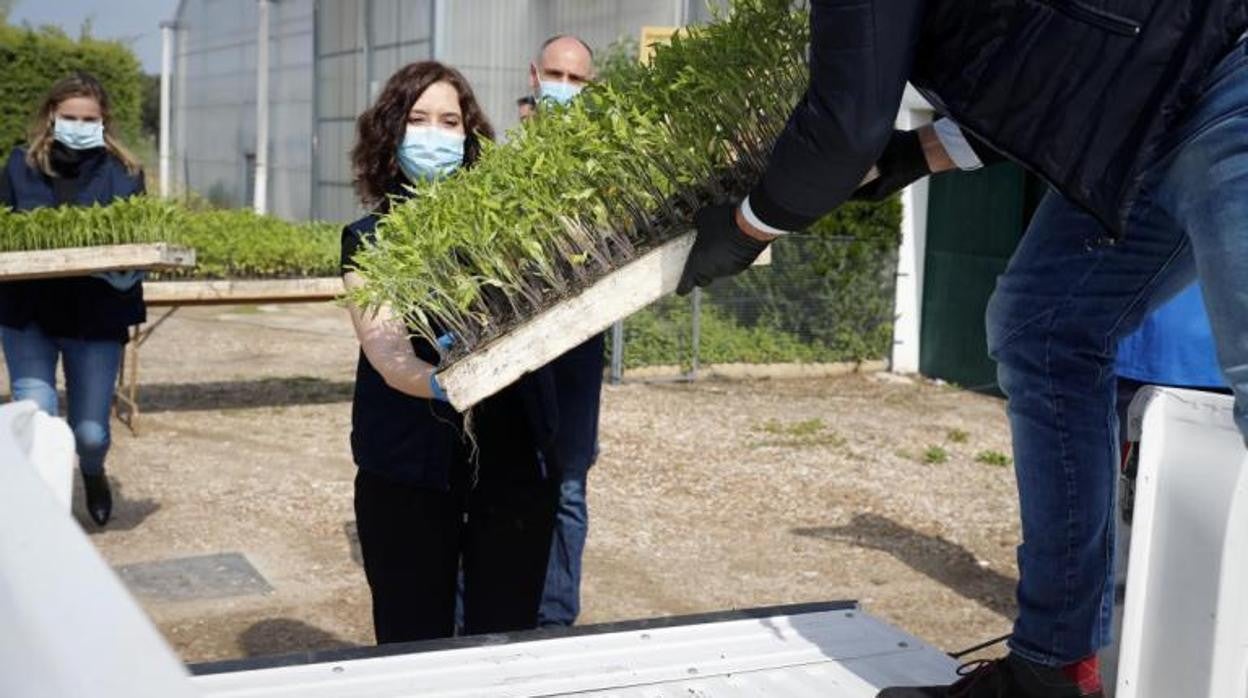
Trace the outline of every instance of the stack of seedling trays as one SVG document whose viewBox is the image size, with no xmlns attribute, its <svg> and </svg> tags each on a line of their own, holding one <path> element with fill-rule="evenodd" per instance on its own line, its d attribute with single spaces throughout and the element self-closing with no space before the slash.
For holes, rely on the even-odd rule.
<svg viewBox="0 0 1248 698">
<path fill-rule="evenodd" d="M 808 16 L 792 10 L 788 0 L 736 0 L 727 15 L 675 37 L 670 46 L 658 46 L 650 63 L 624 68 L 586 90 L 569 107 L 545 109 L 501 145 L 488 146 L 476 166 L 442 181 L 422 185 L 413 198 L 393 208 L 380 222 L 376 241 L 356 256 L 357 271 L 367 282 L 351 299 L 364 307 L 387 307 L 404 318 L 414 334 L 432 341 L 449 332 L 456 340 L 443 357 L 439 378 L 455 408 L 466 409 L 637 310 L 674 291 L 692 243 L 691 223 L 695 211 L 708 204 L 740 200 L 757 180 L 794 104 L 803 96 L 807 83 Z"/>
</svg>

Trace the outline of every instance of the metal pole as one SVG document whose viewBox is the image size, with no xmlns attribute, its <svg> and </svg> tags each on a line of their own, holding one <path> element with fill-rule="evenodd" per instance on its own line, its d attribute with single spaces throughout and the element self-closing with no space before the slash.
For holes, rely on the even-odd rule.
<svg viewBox="0 0 1248 698">
<path fill-rule="evenodd" d="M 699 368 L 700 340 L 700 329 L 702 290 L 700 287 L 695 287 L 692 293 L 691 351 L 691 369 L 689 375 L 690 379 L 696 379 Z"/>
<path fill-rule="evenodd" d="M 610 371 L 610 382 L 613 384 L 619 384 L 622 380 L 623 367 L 624 337 L 624 330 L 623 321 L 617 321 L 612 326 L 612 357 Z"/>
<path fill-rule="evenodd" d="M 312 53 L 313 61 L 312 73 L 313 77 L 311 107 L 310 167 L 309 180 L 309 220 L 321 220 L 319 160 L 320 115 L 319 104 L 322 77 L 321 62 L 321 49 L 319 35 L 320 24 L 325 18 L 321 0 L 315 0 L 313 4 L 313 26 L 312 37 L 313 49 Z"/>
<path fill-rule="evenodd" d="M 371 101 L 372 87 L 372 64 L 373 60 L 371 34 L 371 1 L 363 0 L 359 3 L 358 28 L 359 26 L 358 39 L 361 49 L 361 66 L 362 70 L 360 111 L 367 109 Z"/>
<path fill-rule="evenodd" d="M 171 106 L 174 59 L 173 51 L 175 24 L 171 21 L 162 21 L 160 25 L 162 41 L 162 55 L 160 87 L 159 160 L 159 192 L 162 199 L 170 196 L 172 171 L 171 160 Z"/>
<path fill-rule="evenodd" d="M 269 46 L 271 0 L 258 0 L 259 24 L 257 39 L 257 94 L 255 172 L 254 199 L 253 206 L 256 214 L 267 214 L 268 147 L 269 143 Z"/>
<path fill-rule="evenodd" d="M 445 60 L 447 51 L 446 38 L 446 0 L 434 0 L 432 8 L 432 31 L 430 55 L 432 60 Z"/>
</svg>

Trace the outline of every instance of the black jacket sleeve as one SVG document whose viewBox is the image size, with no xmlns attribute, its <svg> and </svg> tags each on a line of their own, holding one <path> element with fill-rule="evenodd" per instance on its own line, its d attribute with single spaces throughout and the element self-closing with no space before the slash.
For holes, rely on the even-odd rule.
<svg viewBox="0 0 1248 698">
<path fill-rule="evenodd" d="M 882 151 L 891 135 L 914 55 L 926 0 L 811 0 L 810 82 L 806 95 L 796 107 L 773 150 L 767 171 L 750 195 L 750 208 L 764 223 L 782 230 L 801 230 L 849 198 Z"/>
</svg>

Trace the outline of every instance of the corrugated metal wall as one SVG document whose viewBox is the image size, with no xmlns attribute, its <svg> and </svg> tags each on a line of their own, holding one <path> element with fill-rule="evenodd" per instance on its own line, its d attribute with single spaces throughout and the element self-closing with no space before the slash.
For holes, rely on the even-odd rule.
<svg viewBox="0 0 1248 698">
<path fill-rule="evenodd" d="M 446 14 L 443 20 L 444 45 L 438 48 L 436 57 L 463 70 L 500 134 L 517 123 L 516 99 L 530 92 L 528 73 L 529 65 L 542 41 L 557 33 L 575 34 L 599 52 L 623 36 L 638 37 L 642 26 L 651 25 L 669 26 L 679 24 L 687 15 L 686 0 L 455 0 L 440 3 Z"/>
<path fill-rule="evenodd" d="M 316 71 L 317 99 L 315 119 L 317 140 L 315 150 L 316 171 L 315 192 L 310 217 L 325 220 L 350 220 L 362 213 L 353 190 L 349 154 L 355 140 L 355 118 L 368 106 L 392 73 L 404 64 L 431 58 L 433 35 L 433 0 L 316 0 Z"/>
<path fill-rule="evenodd" d="M 221 205 L 243 207 L 251 205 L 255 145 L 257 4 L 243 0 L 184 0 L 177 22 L 175 101 L 173 113 L 175 181 L 180 189 L 192 191 Z M 283 0 L 272 5 L 270 19 L 270 152 L 269 207 L 274 214 L 289 218 L 307 218 L 310 212 L 312 76 L 312 0 Z"/>
<path fill-rule="evenodd" d="M 275 0 L 272 5 L 270 211 L 289 219 L 349 220 L 362 213 L 352 191 L 349 153 L 354 141 L 354 121 L 397 67 L 433 56 L 463 70 L 500 135 L 518 122 L 515 100 L 529 92 L 528 67 L 542 40 L 556 33 L 576 34 L 600 52 L 622 36 L 638 37 L 643 25 L 669 26 L 708 18 L 705 0 Z M 182 0 L 177 21 L 174 132 L 175 177 L 179 185 L 227 206 L 250 206 L 255 140 L 255 74 L 257 9 L 255 0 Z"/>
</svg>

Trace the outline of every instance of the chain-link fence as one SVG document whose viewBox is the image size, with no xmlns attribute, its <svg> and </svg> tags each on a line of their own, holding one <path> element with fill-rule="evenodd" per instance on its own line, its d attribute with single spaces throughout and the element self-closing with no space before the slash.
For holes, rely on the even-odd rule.
<svg viewBox="0 0 1248 698">
<path fill-rule="evenodd" d="M 629 369 L 654 366 L 671 367 L 685 374 L 693 374 L 706 365 L 846 362 L 887 358 L 892 342 L 896 256 L 896 246 L 891 240 L 865 239 L 825 233 L 789 235 L 772 245 L 772 264 L 756 267 L 733 279 L 721 280 L 684 298 L 669 297 L 617 324 L 609 336 L 611 375 L 617 382 Z"/>
</svg>

